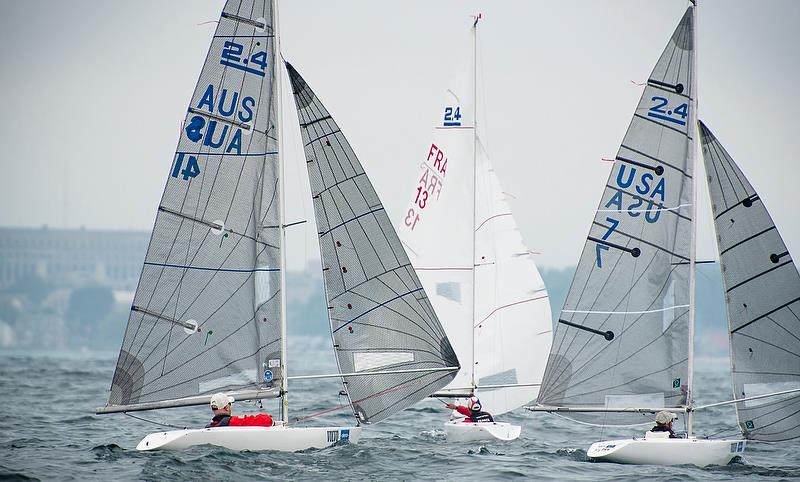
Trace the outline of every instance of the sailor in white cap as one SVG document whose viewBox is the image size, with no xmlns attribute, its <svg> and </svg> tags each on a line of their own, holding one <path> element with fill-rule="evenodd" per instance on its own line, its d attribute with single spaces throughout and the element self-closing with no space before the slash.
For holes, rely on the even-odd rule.
<svg viewBox="0 0 800 482">
<path fill-rule="evenodd" d="M 655 418 L 656 426 L 651 429 L 651 432 L 669 432 L 669 438 L 679 438 L 672 429 L 673 420 L 678 417 L 674 413 L 667 411 L 661 411 L 657 413 Z"/>
<path fill-rule="evenodd" d="M 273 425 L 273 421 L 270 415 L 266 414 L 260 414 L 249 416 L 232 416 L 232 403 L 236 400 L 224 393 L 221 392 L 213 394 L 210 401 L 210 406 L 214 416 L 212 420 L 205 428 L 232 426 L 266 426 L 268 427 Z"/>
</svg>

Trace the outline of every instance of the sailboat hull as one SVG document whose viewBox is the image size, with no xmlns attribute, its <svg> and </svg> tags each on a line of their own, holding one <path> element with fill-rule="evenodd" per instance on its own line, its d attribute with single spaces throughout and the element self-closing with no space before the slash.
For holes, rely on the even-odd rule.
<svg viewBox="0 0 800 482">
<path fill-rule="evenodd" d="M 357 443 L 361 434 L 361 427 L 287 427 L 278 425 L 271 427 L 224 427 L 180 430 L 152 433 L 146 436 L 136 447 L 139 451 L 162 450 L 180 450 L 199 445 L 213 445 L 239 451 L 274 451 L 291 452 L 314 448 L 324 448 L 341 441 Z"/>
<path fill-rule="evenodd" d="M 519 426 L 501 422 L 486 422 L 476 423 L 464 422 L 460 420 L 455 420 L 444 423 L 445 433 L 449 442 L 498 441 L 511 441 L 517 439 L 521 433 L 521 427 Z"/>
<path fill-rule="evenodd" d="M 635 439 L 603 441 L 592 444 L 586 455 L 594 461 L 610 462 L 626 464 L 651 465 L 682 465 L 691 464 L 699 466 L 718 465 L 727 465 L 733 457 L 742 453 L 745 447 L 745 440 L 712 440 L 691 438 L 687 439 Z"/>
</svg>

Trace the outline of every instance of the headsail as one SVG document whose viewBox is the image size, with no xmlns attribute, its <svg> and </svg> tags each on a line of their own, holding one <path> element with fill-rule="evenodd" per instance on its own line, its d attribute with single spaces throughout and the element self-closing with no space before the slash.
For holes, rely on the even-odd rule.
<svg viewBox="0 0 800 482">
<path fill-rule="evenodd" d="M 693 128 L 690 113 L 694 110 L 693 37 L 693 7 L 689 7 L 653 70 L 616 158 L 558 322 L 539 400 L 539 404 L 551 406 L 611 408 L 628 407 L 680 407 L 686 404 L 688 343 L 691 224 Z M 640 415 L 606 413 L 602 417 L 572 414 L 574 418 L 590 419 L 607 424 L 625 424 L 649 421 Z"/>
<path fill-rule="evenodd" d="M 271 9 L 268 2 L 253 0 L 229 0 L 225 5 L 183 125 L 177 150 L 167 169 L 168 176 L 113 379 L 109 406 L 124 406 L 196 396 L 221 391 L 251 390 L 269 387 L 280 375 L 279 280 L 280 273 L 274 95 L 275 57 Z"/>
<path fill-rule="evenodd" d="M 734 392 L 735 399 L 800 388 L 800 275 L 763 202 L 734 161 L 706 126 L 699 122 L 702 146 L 711 198 L 726 297 L 730 335 Z M 800 436 L 800 393 L 736 403 L 739 424 L 744 434 L 751 439 L 770 441 L 788 440 Z"/>
<path fill-rule="evenodd" d="M 335 121 L 297 71 L 287 63 L 296 103 L 305 150 L 322 257 L 325 286 L 334 345 L 341 373 L 388 372 L 410 369 L 432 369 L 428 372 L 394 373 L 372 376 L 346 376 L 344 382 L 355 414 L 362 423 L 375 423 L 426 397 L 451 381 L 458 369 L 458 361 L 388 217 L 361 164 Z"/>
<path fill-rule="evenodd" d="M 446 92 L 439 124 L 435 126 L 433 139 L 422 154 L 419 173 L 409 206 L 402 214 L 401 238 L 410 251 L 409 255 L 422 281 L 463 365 L 457 377 L 447 388 L 459 393 L 470 392 L 474 386 L 504 386 L 500 388 L 475 391 L 485 408 L 496 416 L 515 409 L 537 397 L 552 338 L 552 323 L 548 296 L 529 249 L 525 246 L 489 157 L 475 132 L 475 55 L 471 51 L 465 67 Z"/>
</svg>

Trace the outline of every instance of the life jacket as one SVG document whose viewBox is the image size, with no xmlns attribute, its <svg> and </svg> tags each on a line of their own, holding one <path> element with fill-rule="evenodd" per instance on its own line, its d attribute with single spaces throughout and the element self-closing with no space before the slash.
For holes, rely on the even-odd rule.
<svg viewBox="0 0 800 482">
<path fill-rule="evenodd" d="M 473 422 L 494 422 L 492 415 L 487 412 L 481 411 L 470 411 L 469 419 Z"/>
<path fill-rule="evenodd" d="M 669 434 L 669 438 L 680 438 L 674 433 L 675 432 L 666 425 L 661 425 L 657 424 L 657 425 L 653 427 L 650 431 L 653 432 L 668 432 Z"/>
<path fill-rule="evenodd" d="M 230 424 L 231 416 L 222 414 L 220 415 L 215 415 L 210 423 L 205 428 L 210 428 L 223 426 L 227 426 Z"/>
</svg>

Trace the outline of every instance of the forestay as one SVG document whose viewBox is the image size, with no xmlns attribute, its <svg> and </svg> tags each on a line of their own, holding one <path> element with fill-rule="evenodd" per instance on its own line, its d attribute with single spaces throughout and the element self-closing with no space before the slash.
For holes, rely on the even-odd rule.
<svg viewBox="0 0 800 482">
<path fill-rule="evenodd" d="M 704 124 L 700 123 L 700 132 L 719 250 L 729 323 L 734 391 L 734 398 L 742 398 L 800 388 L 800 277 L 792 259 L 761 199 L 730 156 Z M 788 440 L 800 436 L 800 393 L 736 403 L 739 424 L 744 435 L 751 439 L 770 441 Z"/>
<path fill-rule="evenodd" d="M 692 155 L 694 130 L 690 114 L 694 108 L 692 7 L 689 6 L 652 72 L 617 155 L 593 222 L 563 309 L 559 318 L 539 400 L 539 404 L 548 406 L 609 408 L 630 407 L 681 407 L 686 405 L 691 241 L 692 235 Z M 642 414 L 607 413 L 603 415 L 570 414 L 571 417 L 606 424 L 625 424 L 649 422 Z"/>
<path fill-rule="evenodd" d="M 390 221 L 361 164 L 334 120 L 297 71 L 287 63 L 302 133 L 318 231 L 330 323 L 340 373 L 390 372 L 373 376 L 345 376 L 344 381 L 355 415 L 363 423 L 377 422 L 406 407 L 421 400 L 450 382 L 458 369 L 458 360 Z M 410 369 L 431 369 L 429 371 L 401 372 Z"/>
<path fill-rule="evenodd" d="M 115 372 L 109 402 L 110 406 L 176 399 L 216 392 L 269 387 L 280 376 L 279 282 L 280 270 L 275 126 L 274 57 L 271 10 L 263 1 L 229 0 L 224 8 L 182 127 L 177 151 L 166 169 L 168 175 Z"/>
</svg>

